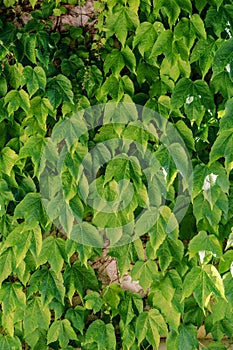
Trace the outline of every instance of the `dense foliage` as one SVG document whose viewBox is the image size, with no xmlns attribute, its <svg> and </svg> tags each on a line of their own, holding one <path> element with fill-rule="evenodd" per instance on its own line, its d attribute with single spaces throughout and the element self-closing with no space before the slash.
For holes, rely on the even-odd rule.
<svg viewBox="0 0 233 350">
<path fill-rule="evenodd" d="M 158 349 L 161 336 L 167 336 L 167 350 L 187 350 L 198 349 L 197 331 L 202 324 L 214 340 L 208 349 L 226 349 L 220 340 L 225 336 L 233 338 L 233 131 L 233 5 L 231 0 L 116 0 L 98 1 L 95 5 L 98 21 L 90 28 L 67 27 L 61 31 L 54 24 L 54 16 L 64 14 L 67 9 L 62 2 L 44 1 L 19 4 L 13 0 L 2 0 L 0 17 L 0 190 L 0 282 L 1 322 L 0 349 L 52 349 L 115 350 Z M 144 291 L 143 295 L 124 290 L 116 283 L 104 283 L 95 267 L 95 262 L 102 259 L 103 248 L 82 245 L 79 240 L 69 239 L 52 221 L 57 218 L 69 233 L 74 210 L 92 227 L 116 227 L 120 217 L 101 213 L 101 208 L 93 208 L 77 196 L 77 168 L 82 157 L 109 138 L 137 140 L 158 159 L 166 175 L 160 185 L 165 187 L 167 195 L 163 202 L 155 203 L 160 210 L 155 224 L 148 229 L 149 215 L 141 219 L 141 225 L 146 230 L 140 238 L 117 248 L 115 242 L 121 239 L 121 231 L 114 234 L 106 255 L 116 259 L 121 278 L 126 272 L 139 282 Z M 56 200 L 47 212 L 43 206 L 40 189 L 41 157 L 47 140 L 64 120 L 69 120 L 75 112 L 110 101 L 133 103 L 147 107 L 159 113 L 172 124 L 184 141 L 192 162 L 193 174 L 190 203 L 183 219 L 178 223 L 173 211 L 177 195 L 180 170 L 162 143 L 138 129 L 134 123 L 105 125 L 92 128 L 70 148 L 69 159 L 63 165 L 62 175 L 65 199 L 71 209 L 56 207 Z M 129 221 L 143 209 L 154 194 L 140 169 L 126 158 L 116 158 L 100 169 L 96 179 L 98 190 L 106 200 L 113 200 L 117 194 L 117 182 L 125 178 L 132 182 L 135 192 L 131 204 L 121 211 L 121 222 Z M 27 23 L 21 23 L 20 16 L 26 11 L 32 16 Z M 172 230 L 168 230 L 169 222 L 173 223 Z M 84 175 L 82 185 L 87 187 Z M 154 165 L 150 163 L 152 176 Z"/>
</svg>

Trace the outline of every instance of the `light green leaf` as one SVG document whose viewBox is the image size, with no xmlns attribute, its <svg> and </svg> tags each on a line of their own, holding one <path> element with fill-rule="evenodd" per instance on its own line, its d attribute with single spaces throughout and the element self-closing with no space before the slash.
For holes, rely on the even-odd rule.
<svg viewBox="0 0 233 350">
<path fill-rule="evenodd" d="M 84 299 L 85 301 L 85 308 L 89 310 L 93 310 L 93 312 L 94 314 L 100 311 L 103 303 L 101 298 L 100 297 L 99 293 L 95 292 L 90 292 L 92 293 L 87 294 Z"/>
<path fill-rule="evenodd" d="M 35 94 L 35 93 L 38 89 L 45 90 L 46 84 L 46 76 L 45 72 L 42 67 L 36 66 L 34 69 L 30 66 L 26 66 L 23 71 L 23 74 L 25 78 L 27 81 L 27 87 L 30 97 Z"/>
<path fill-rule="evenodd" d="M 131 272 L 131 276 L 133 280 L 139 280 L 140 287 L 141 285 L 145 291 L 146 290 L 147 290 L 158 276 L 157 273 L 158 269 L 156 263 L 152 260 L 147 260 L 146 262 L 138 260 L 136 263 L 133 267 Z"/>
<path fill-rule="evenodd" d="M 224 157 L 225 159 L 225 165 L 228 175 L 233 168 L 233 151 L 232 153 L 233 145 L 233 127 L 232 129 L 221 131 L 220 132 L 212 147 L 210 154 L 210 163 L 213 163 L 220 158 Z"/>
<path fill-rule="evenodd" d="M 62 348 L 66 348 L 70 340 L 76 340 L 77 338 L 76 334 L 73 329 L 70 323 L 67 319 L 62 319 L 64 320 L 58 320 L 52 323 L 52 324 L 48 331 L 47 338 L 47 344 L 53 343 L 57 340 L 58 340 L 60 345 Z"/>
<path fill-rule="evenodd" d="M 65 242 L 63 239 L 59 238 L 55 238 L 52 236 L 50 236 L 43 240 L 42 249 L 39 258 L 39 265 L 44 264 L 48 261 L 51 267 L 56 273 L 60 273 L 62 269 L 65 260 L 67 263 L 67 258 L 65 252 Z M 53 254 L 50 253 L 53 252 Z"/>
<path fill-rule="evenodd" d="M 44 148 L 46 144 L 46 140 L 43 136 L 39 135 L 32 135 L 31 137 L 26 140 L 25 144 L 21 147 L 19 155 L 20 158 L 24 158 L 31 157 L 34 167 L 34 176 L 38 176 L 41 159 L 43 154 Z"/>
<path fill-rule="evenodd" d="M 187 147 L 191 149 L 191 150 L 195 150 L 195 144 L 193 135 L 192 130 L 183 122 L 185 121 L 179 120 L 175 125 L 183 139 Z"/>
<path fill-rule="evenodd" d="M 128 32 L 128 31 L 133 30 L 139 25 L 139 21 L 138 16 L 127 7 L 120 7 L 120 9 L 115 12 L 111 15 L 107 17 L 106 27 L 107 33 L 107 38 L 111 37 L 114 33 L 115 34 L 117 38 L 124 47 L 126 40 Z"/>
<path fill-rule="evenodd" d="M 202 231 L 197 234 L 197 235 L 193 237 L 189 244 L 189 253 L 191 259 L 193 256 L 201 251 L 206 251 L 210 252 L 218 257 L 222 256 L 222 248 L 216 236 L 212 234 L 211 235 L 207 235 L 206 231 Z"/>
<path fill-rule="evenodd" d="M 4 280 L 10 275 L 13 269 L 14 263 L 14 257 L 12 249 L 9 248 L 0 254 L 0 286 Z"/>
<path fill-rule="evenodd" d="M 160 335 L 167 335 L 168 331 L 167 326 L 164 319 L 158 310 L 154 309 L 150 309 L 148 312 L 144 312 L 139 315 L 136 321 L 136 335 L 139 345 L 145 339 L 157 350 L 160 342 Z"/>
<path fill-rule="evenodd" d="M 16 337 L 10 337 L 12 336 L 0 334 L 0 346 L 1 350 L 21 350 L 22 348 L 21 342 L 20 342 L 19 338 L 15 336 Z"/>
<path fill-rule="evenodd" d="M 31 333 L 36 332 L 40 333 L 40 329 L 45 329 L 46 331 L 49 327 L 51 315 L 48 306 L 43 306 L 41 300 L 38 296 L 34 296 L 29 300 L 27 302 L 26 307 L 25 309 L 23 322 L 24 334 L 27 342 L 27 338 L 31 339 L 30 338 Z M 30 341 L 29 339 L 29 345 L 32 345 Z"/>
<path fill-rule="evenodd" d="M 4 173 L 10 176 L 12 169 L 18 159 L 18 155 L 16 154 L 14 150 L 9 147 L 4 147 L 0 152 L 0 170 Z"/>
<path fill-rule="evenodd" d="M 199 36 L 201 38 L 206 39 L 206 32 L 205 28 L 204 23 L 201 18 L 198 14 L 193 14 L 190 19 L 191 22 L 198 37 Z"/>
<path fill-rule="evenodd" d="M 134 49 L 137 45 L 142 56 L 144 56 L 144 53 L 150 51 L 156 39 L 157 35 L 156 30 L 156 26 L 148 22 L 143 22 L 137 27 L 135 35 L 133 41 L 133 47 Z"/>
<path fill-rule="evenodd" d="M 4 76 L 0 76 L 0 97 L 5 96 L 5 95 L 7 92 L 7 82 Z"/>
<path fill-rule="evenodd" d="M 47 223 L 47 217 L 42 203 L 41 196 L 39 193 L 28 193 L 21 202 L 17 205 L 15 209 L 14 216 L 15 219 L 24 218 L 26 222 L 30 225 L 35 224 L 38 222 L 43 226 L 45 227 Z"/>
<path fill-rule="evenodd" d="M 224 287 L 222 279 L 216 268 L 212 265 L 202 265 L 202 267 L 194 267 L 185 277 L 183 287 L 183 298 L 190 296 L 193 292 L 196 300 L 199 305 L 203 310 L 207 307 L 209 302 L 212 295 L 225 299 Z"/>
<path fill-rule="evenodd" d="M 93 343 L 97 344 L 97 349 L 100 350 L 104 350 L 106 349 L 111 350 L 115 350 L 116 348 L 116 340 L 114 328 L 112 324 L 106 324 L 101 320 L 95 320 L 95 321 L 91 323 L 87 330 L 85 340 L 85 345 L 90 344 L 93 346 Z"/>
</svg>

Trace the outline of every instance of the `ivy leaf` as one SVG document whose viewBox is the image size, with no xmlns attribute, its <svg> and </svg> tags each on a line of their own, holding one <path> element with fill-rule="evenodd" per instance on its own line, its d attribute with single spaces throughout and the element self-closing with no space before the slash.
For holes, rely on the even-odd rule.
<svg viewBox="0 0 233 350">
<path fill-rule="evenodd" d="M 144 312 L 139 315 L 136 321 L 136 335 L 139 345 L 145 339 L 156 349 L 158 349 L 160 341 L 160 335 L 167 335 L 168 332 L 166 323 L 165 323 L 164 319 L 158 310 L 154 309 L 150 309 L 148 312 Z"/>
<path fill-rule="evenodd" d="M 29 282 L 30 285 L 29 290 L 29 295 L 30 295 L 35 292 L 40 291 L 42 298 L 42 304 L 45 305 L 49 304 L 54 298 L 62 304 L 64 303 L 65 289 L 62 278 L 61 274 L 56 274 L 53 270 L 49 269 L 45 266 L 43 266 L 42 269 L 35 271 L 32 276 Z"/>
<path fill-rule="evenodd" d="M 7 82 L 5 78 L 6 77 L 0 76 L 0 97 L 5 96 L 7 92 Z"/>
<path fill-rule="evenodd" d="M 24 53 L 30 61 L 34 64 L 36 64 L 36 49 L 37 41 L 36 34 L 32 33 L 30 33 L 30 35 L 27 33 L 25 33 L 24 38 Z"/>
<path fill-rule="evenodd" d="M 48 331 L 47 338 L 47 344 L 53 343 L 54 342 L 58 340 L 61 347 L 62 348 L 66 348 L 70 340 L 77 340 L 77 337 L 70 323 L 67 319 L 62 319 L 64 320 L 58 320 L 53 322 Z"/>
<path fill-rule="evenodd" d="M 23 71 L 23 74 L 25 78 L 27 81 L 27 87 L 30 97 L 35 94 L 35 92 L 39 89 L 43 90 L 44 92 L 46 85 L 46 76 L 45 72 L 42 67 L 36 66 L 34 69 L 30 66 L 26 66 Z"/>
<path fill-rule="evenodd" d="M 46 140 L 43 136 L 39 135 L 34 135 L 32 136 L 26 140 L 25 144 L 21 147 L 19 155 L 20 158 L 24 158 L 31 157 L 34 167 L 34 176 L 38 176 L 40 164 L 44 148 L 46 144 Z"/>
<path fill-rule="evenodd" d="M 143 312 L 143 303 L 141 297 L 136 294 L 131 294 L 127 293 L 124 300 L 122 300 L 119 306 L 119 313 L 124 324 L 124 327 L 127 327 L 131 322 L 136 315 L 136 313 L 139 314 L 142 312 Z M 137 309 L 137 313 L 136 311 Z"/>
<path fill-rule="evenodd" d="M 84 307 L 77 305 L 74 309 L 70 308 L 68 310 L 65 315 L 67 319 L 71 322 L 72 326 L 76 329 L 82 334 L 85 326 L 85 313 L 86 311 Z"/>
<path fill-rule="evenodd" d="M 216 43 L 214 39 L 210 37 L 207 37 L 207 39 L 200 39 L 195 45 L 191 53 L 190 62 L 191 63 L 199 61 L 198 62 L 202 73 L 202 77 L 205 77 L 211 66 L 215 53 L 216 47 Z"/>
<path fill-rule="evenodd" d="M 210 300 L 211 295 L 225 299 L 224 287 L 222 279 L 217 270 L 213 265 L 202 265 L 202 267 L 194 267 L 185 277 L 183 288 L 183 298 L 190 296 L 194 291 L 194 296 L 198 304 L 203 310 L 208 304 Z"/>
<path fill-rule="evenodd" d="M 0 170 L 4 173 L 10 176 L 12 169 L 18 159 L 18 155 L 16 154 L 14 150 L 9 147 L 4 147 L 0 152 Z"/>
<path fill-rule="evenodd" d="M 0 293 L 0 302 L 2 302 L 2 311 L 3 309 L 2 321 L 3 327 L 5 327 L 8 331 L 11 336 L 13 336 L 14 329 L 13 325 L 14 313 L 15 313 L 17 309 L 21 309 L 25 307 L 26 302 L 26 298 L 25 294 L 22 289 L 22 286 L 18 283 L 4 283 L 1 288 Z"/>
<path fill-rule="evenodd" d="M 57 76 L 48 79 L 47 88 L 47 94 L 50 102 L 53 108 L 55 109 L 60 105 L 62 101 L 67 101 L 71 103 L 73 103 L 73 95 L 71 82 L 68 78 L 61 74 L 58 74 Z"/>
<path fill-rule="evenodd" d="M 0 346 L 1 350 L 21 350 L 22 348 L 21 343 L 18 337 L 12 337 L 8 335 L 6 335 L 0 334 Z"/>
<path fill-rule="evenodd" d="M 205 81 L 201 80 L 197 80 L 193 82 L 193 81 L 187 78 L 182 78 L 176 85 L 171 98 L 171 107 L 174 109 L 180 108 L 184 105 L 185 112 L 192 123 L 196 122 L 199 127 L 201 122 L 204 115 L 205 110 L 209 110 L 214 111 L 215 107 L 212 93 L 211 93 L 208 85 Z"/>
<path fill-rule="evenodd" d="M 178 263 L 180 263 L 183 257 L 184 252 L 184 248 L 183 244 L 180 240 L 167 237 L 165 241 L 161 244 L 159 248 L 158 247 L 157 255 L 159 258 L 159 264 L 162 271 L 165 271 L 173 260 L 177 262 Z"/>
<path fill-rule="evenodd" d="M 227 69 L 227 66 L 231 67 L 233 64 L 233 38 L 232 38 L 228 40 L 222 43 L 222 44 L 218 49 L 215 54 L 212 68 L 213 70 L 213 78 L 218 74 Z"/>
<path fill-rule="evenodd" d="M 213 163 L 220 158 L 224 157 L 225 159 L 225 165 L 228 175 L 233 168 L 233 155 L 232 151 L 233 147 L 233 127 L 232 129 L 221 131 L 220 132 L 212 147 L 210 154 L 210 163 Z"/>
<path fill-rule="evenodd" d="M 106 324 L 101 320 L 95 320 L 95 321 L 91 323 L 87 330 L 85 338 L 85 345 L 90 344 L 96 343 L 97 345 L 97 349 L 100 350 L 104 350 L 106 349 L 111 350 L 115 350 L 116 348 L 116 340 L 114 328 L 112 324 Z"/>
<path fill-rule="evenodd" d="M 6 106 L 7 103 L 7 110 L 9 114 L 10 115 L 11 115 L 21 107 L 25 112 L 26 113 L 28 113 L 30 108 L 30 101 L 29 96 L 25 90 L 21 89 L 22 90 L 12 90 L 8 92 L 4 98 L 4 102 Z"/>
<path fill-rule="evenodd" d="M 67 295 L 69 298 L 71 300 L 76 290 L 79 294 L 82 298 L 85 294 L 86 289 L 90 289 L 94 291 L 98 291 L 98 281 L 96 277 L 95 273 L 92 267 L 89 265 L 86 266 L 82 265 L 80 261 L 76 261 L 72 266 L 67 265 L 64 274 L 64 283 L 67 289 Z"/>
<path fill-rule="evenodd" d="M 20 219 L 25 219 L 26 222 L 30 225 L 35 224 L 38 222 L 44 227 L 46 227 L 47 223 L 47 216 L 44 209 L 41 198 L 41 195 L 38 193 L 28 193 L 20 203 L 16 206 L 14 214 L 14 218 L 17 219 L 22 218 Z"/>
<path fill-rule="evenodd" d="M 107 33 L 107 38 L 111 37 L 114 33 L 115 34 L 117 38 L 124 47 L 125 43 L 127 37 L 128 31 L 133 30 L 139 25 L 139 20 L 137 14 L 136 14 L 127 7 L 120 7 L 120 9 L 115 12 L 111 15 L 107 17 L 106 25 Z"/>
<path fill-rule="evenodd" d="M 170 270 L 171 274 L 167 273 L 165 277 L 158 282 L 156 282 L 152 285 L 149 297 L 150 301 L 152 297 L 153 307 L 159 310 L 168 324 L 169 324 L 170 329 L 178 330 L 182 308 L 181 298 L 182 294 L 182 282 L 179 276 L 175 272 L 174 270 Z"/>
<path fill-rule="evenodd" d="M 61 272 L 64 262 L 65 260 L 67 263 L 67 258 L 65 252 L 65 242 L 63 239 L 59 238 L 55 238 L 52 236 L 50 236 L 43 240 L 43 241 L 41 253 L 39 259 L 39 264 L 44 264 L 48 261 L 53 271 L 58 274 Z M 50 253 L 53 252 L 53 254 Z"/>
<path fill-rule="evenodd" d="M 93 312 L 94 314 L 100 311 L 103 303 L 101 298 L 100 297 L 99 293 L 95 292 L 90 292 L 92 293 L 87 294 L 84 299 L 85 301 L 85 308 L 89 310 L 93 310 Z"/>
<path fill-rule="evenodd" d="M 163 0 L 159 0 L 156 4 L 159 8 L 162 7 L 163 7 L 166 14 L 167 15 L 170 27 L 171 28 L 175 23 L 179 16 L 180 12 L 180 7 L 178 3 L 176 1 L 172 0 L 165 1 Z"/>
<path fill-rule="evenodd" d="M 157 23 L 155 22 L 154 24 L 147 22 L 143 22 L 137 27 L 135 35 L 133 41 L 133 48 L 138 47 L 139 51 L 143 57 L 145 53 L 146 52 L 150 51 L 153 45 L 153 44 L 157 37 L 156 26 L 157 28 Z"/>
<path fill-rule="evenodd" d="M 183 324 L 179 326 L 179 331 L 176 333 L 175 331 L 171 331 L 168 336 L 166 344 L 167 348 L 167 350 L 179 349 L 180 350 L 186 348 L 184 349 L 191 350 L 195 350 L 199 349 L 199 343 L 197 337 L 197 331 L 195 326 L 190 324 L 188 325 Z"/>
<path fill-rule="evenodd" d="M 49 327 L 51 315 L 48 306 L 44 306 L 42 305 L 41 298 L 36 296 L 33 296 L 32 298 L 28 300 L 26 306 L 24 314 L 23 324 L 24 330 L 24 335 L 26 340 L 30 346 L 34 346 L 39 338 L 40 336 L 40 329 L 42 329 L 47 330 Z M 32 332 L 34 335 L 35 341 L 31 342 L 31 336 Z"/>
<path fill-rule="evenodd" d="M 200 233 L 193 237 L 189 244 L 189 253 L 191 259 L 193 256 L 201 251 L 208 251 L 215 255 L 218 257 L 222 256 L 222 248 L 216 236 L 214 235 L 207 235 L 206 231 L 201 231 Z"/>
<path fill-rule="evenodd" d="M 131 272 L 131 276 L 133 280 L 139 280 L 140 287 L 141 285 L 144 290 L 145 290 L 151 286 L 151 285 L 157 277 L 157 273 L 158 269 L 156 263 L 152 260 L 147 260 L 146 262 L 138 260 L 136 263 L 133 267 Z"/>
<path fill-rule="evenodd" d="M 2 283 L 9 275 L 10 275 L 13 269 L 14 263 L 14 257 L 13 252 L 11 248 L 7 249 L 3 252 L 1 252 L 0 257 L 0 287 Z"/>
</svg>

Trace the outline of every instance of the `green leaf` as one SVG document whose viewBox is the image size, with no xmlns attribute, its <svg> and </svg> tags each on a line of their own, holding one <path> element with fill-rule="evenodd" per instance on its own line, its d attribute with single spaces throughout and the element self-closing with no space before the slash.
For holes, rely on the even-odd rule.
<svg viewBox="0 0 233 350">
<path fill-rule="evenodd" d="M 215 235 L 207 235 L 206 231 L 202 231 L 197 234 L 197 235 L 193 237 L 189 244 L 189 253 L 191 259 L 193 256 L 201 251 L 205 251 L 211 252 L 214 256 L 219 257 L 222 255 L 222 248 L 220 243 Z"/>
<path fill-rule="evenodd" d="M 50 236 L 43 240 L 43 241 L 41 253 L 39 257 L 39 264 L 44 264 L 48 261 L 51 267 L 56 273 L 60 273 L 62 269 L 65 260 L 67 263 L 67 258 L 65 252 L 65 242 L 63 239 L 59 238 L 55 238 L 52 236 Z M 53 254 L 50 253 L 53 252 Z"/>
<path fill-rule="evenodd" d="M 160 311 L 166 321 L 169 325 L 170 329 L 178 330 L 180 323 L 180 317 L 183 310 L 183 303 L 181 302 L 182 292 L 182 281 L 178 273 L 174 270 L 169 270 L 163 278 L 155 282 L 151 287 L 150 293 L 148 298 L 152 301 L 153 306 Z"/>
<path fill-rule="evenodd" d="M 197 337 L 197 331 L 195 326 L 191 324 L 187 325 L 181 323 L 178 333 L 177 333 L 173 331 L 169 333 L 166 344 L 168 350 L 178 349 L 181 350 L 185 349 L 190 350 L 195 350 L 199 349 L 199 343 Z"/>
<path fill-rule="evenodd" d="M 76 290 L 82 298 L 85 294 L 86 289 L 90 289 L 94 291 L 97 291 L 99 286 L 98 285 L 98 281 L 96 277 L 95 273 L 92 267 L 89 265 L 86 266 L 82 265 L 80 261 L 76 261 L 72 266 L 67 265 L 64 274 L 64 283 L 66 287 L 67 291 L 67 295 L 71 301 Z"/>
<path fill-rule="evenodd" d="M 36 34 L 32 33 L 30 33 L 30 36 L 27 32 L 24 37 L 24 53 L 30 61 L 34 64 L 36 64 L 36 49 L 37 41 Z"/>
<path fill-rule="evenodd" d="M 96 343 L 97 345 L 97 349 L 100 350 L 104 350 L 106 349 L 111 350 L 115 350 L 116 348 L 116 340 L 114 328 L 112 324 L 106 324 L 101 320 L 95 320 L 95 321 L 91 323 L 87 330 L 85 338 L 85 345 L 90 344 Z"/>
<path fill-rule="evenodd" d="M 25 112 L 26 113 L 28 113 L 30 108 L 30 104 L 29 95 L 22 89 L 20 90 L 12 90 L 7 93 L 4 99 L 5 105 L 8 104 L 7 106 L 7 110 L 10 115 L 12 114 L 19 109 L 20 106 Z"/>
<path fill-rule="evenodd" d="M 138 16 L 127 7 L 121 7 L 121 8 L 112 14 L 107 17 L 106 26 L 107 34 L 107 38 L 111 37 L 114 33 L 115 34 L 117 38 L 124 47 L 126 40 L 128 32 L 128 31 L 133 30 L 139 25 L 139 21 Z"/>
<path fill-rule="evenodd" d="M 46 76 L 45 72 L 42 67 L 36 66 L 34 69 L 30 66 L 26 66 L 23 71 L 23 74 L 25 78 L 27 81 L 27 87 L 30 97 L 35 94 L 35 92 L 39 89 L 43 90 L 44 92 L 46 85 Z"/>
<path fill-rule="evenodd" d="M 158 269 L 156 263 L 152 260 L 147 260 L 146 262 L 138 260 L 136 263 L 133 267 L 131 272 L 131 276 L 133 280 L 139 280 L 139 283 L 143 288 L 145 290 L 149 288 L 156 278 Z"/>
<path fill-rule="evenodd" d="M 162 271 L 165 271 L 173 260 L 178 263 L 180 263 L 183 257 L 184 252 L 184 248 L 183 244 L 180 240 L 167 237 L 165 241 L 161 244 L 159 248 L 158 247 L 157 255 L 159 258 L 159 264 Z"/>
<path fill-rule="evenodd" d="M 12 337 L 8 335 L 6 335 L 0 334 L 0 346 L 1 350 L 21 350 L 22 348 L 21 343 L 18 337 Z"/>
<path fill-rule="evenodd" d="M 70 308 L 68 310 L 65 315 L 67 319 L 71 322 L 72 326 L 76 329 L 82 334 L 85 326 L 85 313 L 86 311 L 84 307 L 77 305 L 74 309 Z"/>
<path fill-rule="evenodd" d="M 42 269 L 38 270 L 34 272 L 29 282 L 30 283 L 29 292 L 30 295 L 35 292 L 40 291 L 42 298 L 42 304 L 45 305 L 49 304 L 54 298 L 62 304 L 64 303 L 65 289 L 65 288 L 63 284 L 63 280 L 61 274 L 56 274 L 53 270 L 49 269 L 45 266 L 43 266 Z"/>
<path fill-rule="evenodd" d="M 183 122 L 185 121 L 179 120 L 175 125 L 184 141 L 187 147 L 191 149 L 191 150 L 195 150 L 195 144 L 193 135 L 192 130 Z"/>
<path fill-rule="evenodd" d="M 54 342 L 58 340 L 60 345 L 62 348 L 66 348 L 70 340 L 77 340 L 77 336 L 68 320 L 64 319 L 65 320 L 58 320 L 52 323 L 52 324 L 48 331 L 47 338 L 47 344 L 53 343 Z"/>
<path fill-rule="evenodd" d="M 213 60 L 215 54 L 216 44 L 215 40 L 211 37 L 207 37 L 207 39 L 200 39 L 195 45 L 191 53 L 190 63 L 196 62 L 198 61 L 202 74 L 202 78 L 206 75 L 210 68 L 212 64 Z"/>
<path fill-rule="evenodd" d="M 215 108 L 214 103 L 213 96 L 210 90 L 208 85 L 205 81 L 199 80 L 193 81 L 187 78 L 182 78 L 176 85 L 171 98 L 171 107 L 174 109 L 180 108 L 184 105 L 185 112 L 192 123 L 196 122 L 199 127 L 201 122 L 204 115 L 205 110 L 209 110 L 214 111 Z"/>
<path fill-rule="evenodd" d="M 20 158 L 24 158 L 31 157 L 34 167 L 34 176 L 38 176 L 41 159 L 43 154 L 44 148 L 46 144 L 46 140 L 43 136 L 39 135 L 34 135 L 27 139 L 27 140 L 23 146 L 21 147 L 19 155 Z"/>
<path fill-rule="evenodd" d="M 233 127 L 232 129 L 226 130 L 220 132 L 212 147 L 210 154 L 210 163 L 213 163 L 220 158 L 224 157 L 225 159 L 225 165 L 228 175 L 233 168 L 233 155 L 232 151 L 233 147 Z"/>
<path fill-rule="evenodd" d="M 47 222 L 47 218 L 42 202 L 41 195 L 38 193 L 28 193 L 20 203 L 16 206 L 14 214 L 14 218 L 17 219 L 22 218 L 20 219 L 25 219 L 26 223 L 30 225 L 35 224 L 38 222 L 44 227 L 46 226 Z"/>
<path fill-rule="evenodd" d="M 231 67 L 233 63 L 233 38 L 232 38 L 224 42 L 223 42 L 223 43 L 218 49 L 215 54 L 212 68 L 213 70 L 213 77 L 214 77 L 218 74 L 227 69 L 227 67 Z"/>
<path fill-rule="evenodd" d="M 150 309 L 148 312 L 144 312 L 139 315 L 136 321 L 136 335 L 139 345 L 145 339 L 156 349 L 158 349 L 160 341 L 160 335 L 167 335 L 168 332 L 166 323 L 165 323 L 164 319 L 158 310 L 154 309 Z"/>
<path fill-rule="evenodd" d="M 9 80 L 10 84 L 13 88 L 14 89 L 18 89 L 19 87 L 24 85 L 23 76 L 23 65 L 20 63 L 16 63 L 18 64 L 11 65 L 6 67 L 7 73 L 7 77 Z"/>
<path fill-rule="evenodd" d="M 162 7 L 167 15 L 170 27 L 171 28 L 175 23 L 179 16 L 180 12 L 180 7 L 177 1 L 171 0 L 166 1 L 164 0 L 160 0 L 155 2 L 156 5 L 155 8 L 157 11 Z"/>
<path fill-rule="evenodd" d="M 48 79 L 47 88 L 47 94 L 50 102 L 53 108 L 56 109 L 62 102 L 63 101 L 67 101 L 73 103 L 73 94 L 71 82 L 68 78 L 61 74 L 58 74 L 57 76 Z"/>
<path fill-rule="evenodd" d="M 183 298 L 190 296 L 193 292 L 196 300 L 198 304 L 203 310 L 208 304 L 212 295 L 225 299 L 224 287 L 222 279 L 215 267 L 212 265 L 202 265 L 202 267 L 195 267 L 185 276 L 183 288 Z"/>
<path fill-rule="evenodd" d="M 146 52 L 150 51 L 152 47 L 155 40 L 156 40 L 157 36 L 156 28 L 158 24 L 158 21 L 153 24 L 152 24 L 148 22 L 143 22 L 137 27 L 135 35 L 133 41 L 133 48 L 138 47 L 138 49 L 142 56 L 144 56 L 145 52 Z"/>
<path fill-rule="evenodd" d="M 0 97 L 5 96 L 7 92 L 7 82 L 5 78 L 6 77 L 0 76 Z"/>
<path fill-rule="evenodd" d="M 136 315 L 140 314 L 143 310 L 143 304 L 142 300 L 140 296 L 136 294 L 129 294 L 127 293 L 124 300 L 122 300 L 119 306 L 119 313 L 121 317 L 122 322 L 124 323 L 124 327 L 126 327 L 129 325 Z"/>
<path fill-rule="evenodd" d="M 101 298 L 100 297 L 99 293 L 95 292 L 90 292 L 92 293 L 87 294 L 84 299 L 85 301 L 85 308 L 89 310 L 93 310 L 93 312 L 94 314 L 100 311 L 103 303 Z"/>
<path fill-rule="evenodd" d="M 14 263 L 14 257 L 12 249 L 8 249 L 3 252 L 1 252 L 0 257 L 0 286 L 4 280 L 10 275 L 13 269 Z"/>
<path fill-rule="evenodd" d="M 14 150 L 9 147 L 4 147 L 0 152 L 0 170 L 4 173 L 10 176 L 12 169 L 18 159 L 18 155 L 16 154 Z"/>
<path fill-rule="evenodd" d="M 2 302 L 2 308 L 3 312 L 2 319 L 3 328 L 4 326 L 12 337 L 13 335 L 14 330 L 13 325 L 13 321 L 16 310 L 24 308 L 26 303 L 26 298 L 25 294 L 22 289 L 22 286 L 18 283 L 9 283 L 9 282 L 3 284 L 0 291 L 0 302 Z"/>
<path fill-rule="evenodd" d="M 201 38 L 206 39 L 206 32 L 205 28 L 204 23 L 201 18 L 198 14 L 193 14 L 190 19 L 191 22 L 198 37 L 199 36 Z"/>
<path fill-rule="evenodd" d="M 45 329 L 46 331 L 49 327 L 51 315 L 48 306 L 43 306 L 41 300 L 42 299 L 37 296 L 33 296 L 29 301 L 28 299 L 26 306 L 24 314 L 23 325 L 24 331 L 24 335 L 29 345 L 33 347 L 36 343 L 36 341 L 31 342 L 31 333 L 33 333 L 35 338 L 39 339 L 40 335 L 40 329 Z"/>
</svg>

